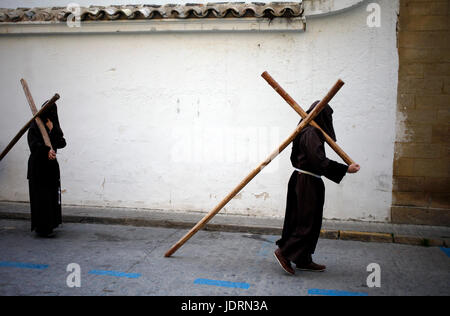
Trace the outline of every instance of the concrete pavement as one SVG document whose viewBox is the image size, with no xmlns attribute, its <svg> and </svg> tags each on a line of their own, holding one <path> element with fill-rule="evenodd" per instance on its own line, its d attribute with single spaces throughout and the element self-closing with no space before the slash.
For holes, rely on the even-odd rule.
<svg viewBox="0 0 450 316">
<path fill-rule="evenodd" d="M 29 231 L 30 223 L 25 220 L 4 220 L 0 221 L 0 295 L 159 295 L 200 296 L 221 295 L 251 296 L 278 295 L 287 296 L 310 295 L 450 295 L 450 264 L 447 249 L 438 247 L 421 247 L 401 244 L 320 239 L 314 260 L 327 265 L 327 271 L 323 273 L 298 272 L 294 277 L 283 272 L 273 257 L 277 235 L 236 232 L 200 231 L 170 258 L 163 258 L 165 251 L 185 233 L 187 229 L 173 228 L 67 223 L 60 228 L 56 237 L 49 239 L 39 238 Z M 373 273 L 366 268 L 373 262 L 380 267 L 379 279 L 380 287 L 368 288 L 367 278 Z M 80 287 L 69 288 L 67 282 L 74 270 L 66 270 L 71 262 L 80 266 Z"/>
</svg>

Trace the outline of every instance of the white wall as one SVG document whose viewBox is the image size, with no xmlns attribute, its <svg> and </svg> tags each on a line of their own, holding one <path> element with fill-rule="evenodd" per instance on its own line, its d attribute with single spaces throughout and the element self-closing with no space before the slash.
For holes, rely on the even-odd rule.
<svg viewBox="0 0 450 316">
<path fill-rule="evenodd" d="M 398 62 L 395 33 L 398 1 L 382 0 L 382 27 L 369 29 L 366 24 L 367 13 L 364 5 L 337 15 L 308 20 L 306 33 L 200 33 L 7 36 L 0 37 L 0 93 L 3 101 L 0 106 L 0 150 L 4 147 L 31 115 L 19 82 L 22 77 L 27 80 L 36 103 L 41 103 L 58 91 L 61 96 L 59 103 L 60 120 L 69 146 L 58 153 L 62 174 L 63 204 L 136 207 L 177 211 L 209 211 L 266 155 L 291 133 L 300 118 L 259 75 L 266 70 L 305 108 L 325 94 L 339 77 L 347 83 L 333 101 L 335 127 L 339 143 L 362 167 L 360 174 L 347 176 L 339 186 L 326 180 L 326 218 L 387 221 L 391 203 L 393 151 L 394 147 Z M 287 183 L 292 170 L 289 160 L 290 146 L 273 164 L 246 187 L 242 193 L 226 207 L 224 212 L 268 216 L 284 216 Z M 0 200 L 28 201 L 26 166 L 29 152 L 25 136 L 0 164 Z M 204 150 L 197 154 L 185 152 L 192 149 Z M 329 157 L 339 160 L 328 148 Z"/>
</svg>

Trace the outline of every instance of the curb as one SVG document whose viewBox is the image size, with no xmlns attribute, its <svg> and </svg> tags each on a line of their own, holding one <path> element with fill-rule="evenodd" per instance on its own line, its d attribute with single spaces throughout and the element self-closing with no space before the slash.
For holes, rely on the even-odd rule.
<svg viewBox="0 0 450 316">
<path fill-rule="evenodd" d="M 359 241 L 370 242 L 389 243 L 394 243 L 393 234 L 381 233 L 357 232 L 359 231 L 341 231 L 340 234 L 340 239 L 343 240 L 348 240 Z"/>
<path fill-rule="evenodd" d="M 365 232 L 359 231 L 322 229 L 320 233 L 320 238 L 327 239 L 366 242 L 391 243 L 415 246 L 436 247 L 450 247 L 450 238 L 437 238 L 433 237 L 429 238 L 419 236 L 403 235 L 391 233 Z M 181 229 L 190 229 L 197 223 L 192 221 L 181 221 L 174 219 L 129 218 L 119 217 L 79 215 L 62 215 L 63 222 L 70 223 L 104 224 L 109 225 L 120 225 L 142 227 L 157 227 Z M 280 227 L 256 226 L 216 223 L 208 223 L 203 230 L 210 231 L 236 232 L 271 235 L 281 235 L 282 230 Z M 19 220 L 30 220 L 30 214 L 22 212 L 4 212 L 0 211 L 0 219 Z"/>
<path fill-rule="evenodd" d="M 156 227 L 180 229 L 191 229 L 197 222 L 192 222 L 172 220 L 163 220 L 144 218 L 122 218 L 98 216 L 88 216 L 66 215 L 62 214 L 63 223 L 74 223 L 95 224 L 116 225 L 120 225 L 140 227 Z M 277 227 L 252 226 L 214 223 L 209 223 L 201 230 L 210 231 L 237 232 L 257 234 L 277 235 L 281 234 L 282 229 Z M 30 214 L 19 212 L 0 212 L 0 219 L 19 220 L 30 220 Z"/>
<path fill-rule="evenodd" d="M 389 234 L 387 233 L 365 232 L 357 231 L 325 230 L 321 230 L 320 237 L 326 239 L 344 240 L 366 242 L 389 243 L 401 244 L 406 245 L 430 247 L 443 247 L 447 248 L 450 247 L 450 238 L 429 238 L 417 236 L 397 235 L 393 233 Z"/>
</svg>

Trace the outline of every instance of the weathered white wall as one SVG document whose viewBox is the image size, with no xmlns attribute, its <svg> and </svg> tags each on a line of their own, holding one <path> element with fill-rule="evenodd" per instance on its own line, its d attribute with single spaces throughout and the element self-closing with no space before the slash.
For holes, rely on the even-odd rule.
<svg viewBox="0 0 450 316">
<path fill-rule="evenodd" d="M 360 174 L 347 176 L 339 186 L 326 180 L 326 218 L 388 221 L 391 202 L 393 147 L 394 143 L 398 62 L 396 46 L 396 26 L 398 1 L 382 0 L 382 27 L 368 28 L 365 21 L 369 13 L 364 5 L 340 14 L 308 20 L 306 33 L 201 33 L 8 36 L 0 36 L 0 93 L 2 100 L 0 107 L 0 149 L 4 147 L 31 115 L 19 82 L 22 77 L 28 81 L 36 103 L 41 103 L 56 92 L 62 96 L 59 102 L 60 120 L 69 146 L 58 153 L 62 174 L 63 204 L 133 207 L 186 211 L 209 211 L 267 154 L 291 133 L 300 118 L 259 75 L 266 70 L 304 107 L 323 96 L 339 77 L 347 83 L 333 101 L 335 127 L 339 143 L 362 167 Z M 290 146 L 272 166 L 250 183 L 239 196 L 228 205 L 224 212 L 268 216 L 284 216 L 287 183 L 292 170 L 289 160 Z M 0 164 L 0 200 L 28 201 L 26 166 L 29 152 L 25 136 Z M 339 159 L 327 148 L 330 158 Z M 200 149 L 192 154 L 191 149 Z"/>
</svg>

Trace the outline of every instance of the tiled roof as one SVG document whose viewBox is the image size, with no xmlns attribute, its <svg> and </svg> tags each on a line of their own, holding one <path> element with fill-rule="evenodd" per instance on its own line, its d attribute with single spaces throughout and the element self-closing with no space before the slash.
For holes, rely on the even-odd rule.
<svg viewBox="0 0 450 316">
<path fill-rule="evenodd" d="M 213 18 L 243 18 L 247 17 L 260 18 L 269 18 L 282 17 L 286 18 L 301 17 L 303 14 L 303 6 L 301 2 L 246 3 L 210 3 L 206 4 L 164 5 L 131 5 L 103 7 L 99 6 L 81 7 L 79 13 L 81 21 L 135 20 L 156 19 L 178 19 Z M 32 8 L 0 9 L 0 23 L 41 22 L 65 22 L 67 18 L 72 12 L 64 7 L 54 7 L 52 8 Z"/>
</svg>

